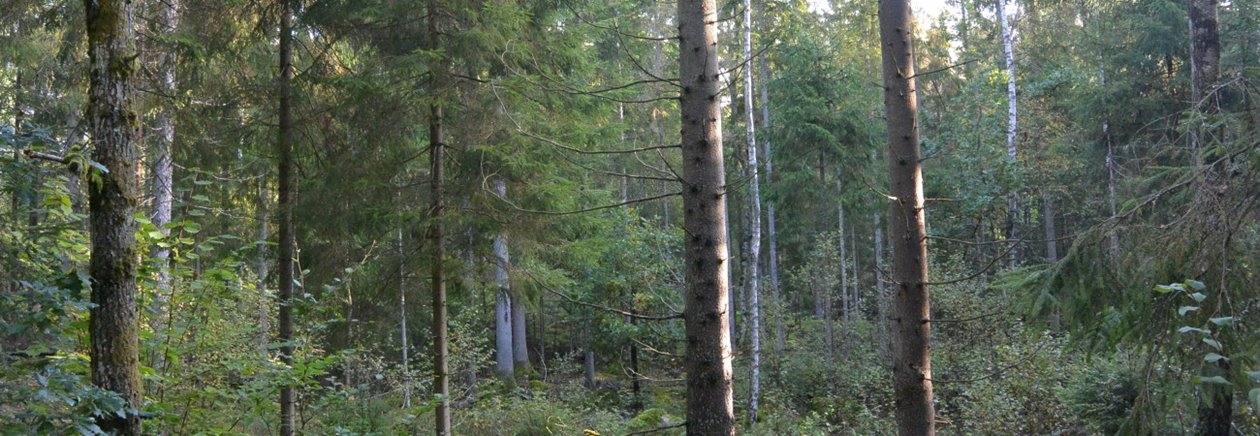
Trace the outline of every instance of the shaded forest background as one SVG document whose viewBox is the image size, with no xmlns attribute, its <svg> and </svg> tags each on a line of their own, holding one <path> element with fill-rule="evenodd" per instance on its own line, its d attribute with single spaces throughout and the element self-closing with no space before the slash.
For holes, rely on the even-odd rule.
<svg viewBox="0 0 1260 436">
<path fill-rule="evenodd" d="M 279 391 L 294 391 L 296 431 L 309 434 L 412 434 L 433 431 L 432 267 L 443 266 L 447 293 L 451 423 L 454 434 L 617 434 L 684 431 L 685 276 L 680 130 L 677 6 L 667 2 L 323 0 L 156 0 L 136 2 L 135 139 L 143 152 L 137 238 L 141 413 L 147 433 L 273 434 L 280 431 Z M 1231 0 L 1219 4 L 1219 78 L 1205 87 L 1193 85 L 1187 0 L 1004 1 L 1005 25 L 994 1 L 951 0 L 940 17 L 920 17 L 914 32 L 931 280 L 936 426 L 946 434 L 1183 434 L 1202 427 L 1204 413 L 1228 398 L 1227 425 L 1237 434 L 1260 433 L 1260 288 L 1255 283 L 1260 252 L 1259 191 L 1260 0 Z M 731 279 L 735 415 L 741 434 L 894 434 L 888 171 L 877 1 L 717 3 Z M 10 0 L 0 6 L 0 222 L 0 432 L 95 433 L 99 417 L 128 412 L 123 398 L 90 383 L 88 190 L 99 167 L 84 110 L 90 100 L 84 4 L 76 1 Z M 291 137 L 296 193 L 291 205 L 296 245 L 291 338 L 279 339 L 279 231 L 280 25 L 292 7 Z M 445 162 L 442 190 L 434 189 L 433 143 Z M 440 221 L 445 255 L 435 259 L 433 230 Z M 435 141 L 431 121 L 441 112 L 443 136 Z M 755 158 L 748 157 L 750 122 L 755 122 Z M 434 214 L 435 191 L 444 200 L 444 214 Z M 750 27 L 750 57 L 741 42 Z"/>
</svg>

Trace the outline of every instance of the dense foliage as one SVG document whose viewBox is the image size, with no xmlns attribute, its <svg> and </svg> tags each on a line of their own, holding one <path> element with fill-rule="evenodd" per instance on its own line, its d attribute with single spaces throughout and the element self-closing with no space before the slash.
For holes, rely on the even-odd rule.
<svg viewBox="0 0 1260 436">
<path fill-rule="evenodd" d="M 303 0 L 296 11 L 294 105 L 298 175 L 295 334 L 288 344 L 276 341 L 276 30 L 277 2 L 253 0 L 138 1 L 141 56 L 137 100 L 145 181 L 150 180 L 162 113 L 174 116 L 174 209 L 170 224 L 139 213 L 142 412 L 147 433 L 275 434 L 281 387 L 296 388 L 299 432 L 310 434 L 413 434 L 433 431 L 428 269 L 440 261 L 447 271 L 454 434 L 681 434 L 684 421 L 684 208 L 680 200 L 678 52 L 673 2 L 436 1 L 446 27 L 439 44 L 426 34 L 428 3 L 409 0 Z M 1211 392 L 1225 392 L 1238 433 L 1260 433 L 1260 205 L 1260 0 L 1234 0 L 1220 4 L 1221 77 L 1204 101 L 1192 101 L 1186 2 L 1171 0 L 1011 0 L 1020 117 L 1016 161 L 1007 161 L 1007 72 L 993 1 L 949 0 L 940 16 L 920 15 L 916 35 L 933 304 L 933 368 L 939 430 L 952 434 L 1176 434 L 1192 432 Z M 734 305 L 735 403 L 744 434 L 894 434 L 887 275 L 887 186 L 876 1 L 754 1 L 754 58 L 742 58 L 740 1 L 718 3 Z M 83 4 L 69 0 L 9 0 L 0 5 L 0 361 L 0 433 L 97 433 L 97 417 L 126 412 L 121 398 L 90 383 L 87 189 L 99 170 L 81 112 L 88 98 Z M 762 201 L 778 215 L 758 258 L 748 257 L 745 91 L 770 113 L 757 121 L 757 144 L 772 143 L 773 173 L 761 172 Z M 526 315 L 528 363 L 510 377 L 495 376 L 496 267 L 507 270 L 509 291 Z M 446 259 L 429 251 L 429 106 L 445 109 Z M 745 280 L 761 280 L 762 384 L 758 422 L 747 422 L 751 323 Z M 176 56 L 174 93 L 163 92 L 158 53 Z M 172 3 L 181 17 L 173 32 L 151 23 Z M 498 238 L 507 242 L 510 262 L 495 257 Z M 760 262 L 761 278 L 745 277 L 746 262 Z M 278 358 L 284 344 L 295 347 L 292 365 Z M 746 73 L 767 91 L 742 89 Z"/>
</svg>

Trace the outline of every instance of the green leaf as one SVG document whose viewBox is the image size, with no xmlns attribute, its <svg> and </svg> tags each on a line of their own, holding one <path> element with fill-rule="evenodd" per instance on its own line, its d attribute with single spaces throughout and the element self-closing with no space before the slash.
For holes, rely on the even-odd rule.
<svg viewBox="0 0 1260 436">
<path fill-rule="evenodd" d="M 194 222 L 190 221 L 186 221 L 182 223 L 184 231 L 191 234 L 195 234 L 201 231 L 201 226 Z"/>
<path fill-rule="evenodd" d="M 1183 306 L 1178 309 L 1178 311 L 1179 315 L 1184 317 L 1187 313 L 1199 310 L 1199 307 L 1195 306 Z"/>
<path fill-rule="evenodd" d="M 1220 317 L 1216 318 L 1212 318 L 1208 321 L 1218 326 L 1223 326 L 1221 327 L 1232 325 L 1233 321 L 1234 321 L 1234 317 Z"/>
<path fill-rule="evenodd" d="M 1216 363 L 1222 360 L 1229 361 L 1225 356 L 1215 353 L 1209 353 L 1204 357 L 1204 361 L 1211 363 Z"/>
<path fill-rule="evenodd" d="M 160 231 L 154 230 L 153 231 L 149 231 L 147 234 L 150 238 L 155 240 L 159 240 L 167 236 Z"/>
<path fill-rule="evenodd" d="M 1199 281 L 1195 280 L 1188 280 L 1184 282 L 1196 291 L 1201 291 L 1206 288 L 1205 284 Z"/>
<path fill-rule="evenodd" d="M 1249 396 L 1253 404 L 1256 409 L 1260 409 L 1260 388 L 1255 388 L 1250 391 Z"/>
<path fill-rule="evenodd" d="M 1248 371 L 1247 374 L 1249 377 L 1258 382 L 1260 382 L 1260 371 Z"/>
<path fill-rule="evenodd" d="M 1168 294 L 1177 290 L 1172 287 L 1167 285 L 1156 285 L 1153 290 L 1162 294 Z"/>
<path fill-rule="evenodd" d="M 1186 326 L 1178 328 L 1178 333 L 1182 333 L 1197 332 L 1206 334 L 1211 332 L 1203 329 Z"/>
<path fill-rule="evenodd" d="M 1203 302 L 1207 297 L 1205 294 L 1197 292 L 1194 293 L 1190 295 L 1192 299 L 1193 299 L 1197 302 Z"/>
<path fill-rule="evenodd" d="M 1222 351 L 1222 345 L 1217 341 L 1213 339 L 1209 338 L 1205 338 L 1204 337 L 1203 342 L 1212 347 L 1218 351 Z"/>
<path fill-rule="evenodd" d="M 1199 382 L 1212 384 L 1223 385 L 1227 386 L 1232 384 L 1222 376 L 1202 377 L 1198 377 Z"/>
<path fill-rule="evenodd" d="M 210 201 L 209 197 L 205 195 L 198 194 L 191 196 L 192 200 L 199 202 L 208 202 Z"/>
</svg>

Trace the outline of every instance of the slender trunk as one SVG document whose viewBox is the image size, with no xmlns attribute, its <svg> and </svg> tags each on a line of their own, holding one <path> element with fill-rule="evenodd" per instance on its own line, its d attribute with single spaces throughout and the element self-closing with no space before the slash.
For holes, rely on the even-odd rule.
<svg viewBox="0 0 1260 436">
<path fill-rule="evenodd" d="M 1053 196 L 1049 191 L 1043 193 L 1043 215 L 1046 244 L 1046 259 L 1049 263 L 1057 261 L 1059 257 L 1058 253 L 1056 220 L 1056 211 Z"/>
<path fill-rule="evenodd" d="M 508 272 L 508 268 L 511 262 L 507 246 L 508 242 L 505 234 L 502 231 L 494 236 L 493 247 L 495 259 L 495 281 L 498 291 L 496 298 L 496 321 L 495 325 L 496 339 L 496 354 L 497 372 L 501 378 L 508 380 L 513 379 L 515 373 L 513 345 L 510 285 Z M 502 179 L 495 179 L 492 184 L 497 195 L 506 198 L 506 185 Z"/>
<path fill-rule="evenodd" d="M 264 242 L 270 240 L 269 218 L 269 205 L 270 195 L 265 176 L 259 176 L 258 189 L 257 208 L 255 217 L 258 224 L 256 238 L 258 249 L 255 268 L 257 277 L 256 287 L 259 294 L 258 316 L 259 346 L 263 355 L 267 355 L 268 343 L 268 337 L 270 330 L 270 308 L 267 290 L 270 261 L 267 246 Z"/>
<path fill-rule="evenodd" d="M 397 241 L 396 252 L 398 257 L 399 301 L 401 362 L 403 371 L 403 408 L 411 408 L 411 375 L 409 366 L 410 346 L 408 338 L 406 300 L 406 270 L 403 231 L 401 225 L 396 230 Z"/>
<path fill-rule="evenodd" d="M 755 109 L 752 61 L 752 31 L 751 0 L 743 0 L 744 37 L 743 46 L 745 63 L 744 88 L 748 150 L 747 155 L 747 165 L 749 174 L 748 217 L 749 247 L 747 281 L 748 312 L 750 320 L 749 337 L 751 355 L 750 378 L 749 421 L 754 424 L 758 420 L 760 389 L 760 328 L 761 324 L 759 291 L 760 275 L 759 269 L 761 245 L 761 212 L 758 155 L 755 126 Z"/>
<path fill-rule="evenodd" d="M 596 387 L 595 354 L 593 350 L 592 327 L 592 321 L 588 315 L 583 331 L 584 341 L 584 374 L 586 386 L 592 389 Z"/>
<path fill-rule="evenodd" d="M 848 272 L 848 255 L 847 248 L 848 242 L 845 230 L 845 212 L 843 203 L 842 202 L 837 205 L 838 218 L 837 229 L 839 257 L 840 288 L 842 312 L 842 321 L 847 329 L 851 320 L 851 302 L 848 294 L 850 278 Z M 839 192 L 843 192 L 843 188 L 838 179 L 837 185 Z"/>
<path fill-rule="evenodd" d="M 894 334 L 893 372 L 895 412 L 899 433 L 903 435 L 935 435 L 935 426 L 930 351 L 930 316 L 923 184 L 914 77 L 913 31 L 908 0 L 881 0 L 879 13 L 883 66 L 884 90 L 889 150 L 889 164 L 891 188 L 890 215 L 892 224 L 893 258 L 892 279 L 896 286 L 893 320 Z"/>
<path fill-rule="evenodd" d="M 170 101 L 176 94 L 176 73 L 177 57 L 173 50 L 161 50 L 158 54 L 159 93 L 169 101 L 157 114 L 156 127 L 160 136 L 154 146 L 154 159 L 151 170 L 151 191 L 153 209 L 150 218 L 153 225 L 165 235 L 170 234 L 166 226 L 171 222 L 173 198 L 173 164 L 172 151 L 175 135 L 174 104 Z M 163 311 L 169 298 L 170 280 L 168 265 L 171 249 L 154 245 L 150 255 L 162 265 L 158 272 L 158 286 L 157 299 L 159 314 Z M 160 8 L 157 23 L 162 33 L 170 35 L 176 31 L 179 21 L 179 0 L 165 0 L 156 2 Z"/>
<path fill-rule="evenodd" d="M 136 174 L 139 151 L 136 141 L 136 115 L 132 102 L 136 64 L 136 39 L 134 31 L 134 2 L 119 0 L 84 0 L 88 39 L 89 69 L 89 100 L 87 112 L 94 144 L 92 158 L 110 171 L 97 171 L 98 182 L 89 184 L 91 242 L 90 273 L 92 279 L 89 327 L 92 382 L 100 388 L 117 393 L 123 399 L 125 410 L 99 417 L 102 430 L 123 435 L 138 435 L 143 432 L 139 411 L 142 405 L 136 296 L 137 254 L 135 235 L 138 225 L 135 219 L 139 184 Z"/>
<path fill-rule="evenodd" d="M 680 100 L 682 133 L 684 226 L 687 297 L 684 318 L 686 337 L 686 419 L 688 433 L 692 435 L 731 435 L 735 432 L 732 387 L 732 356 L 729 320 L 722 312 L 729 309 L 729 259 L 726 210 L 727 192 L 722 146 L 718 51 L 716 22 L 718 14 L 715 0 L 680 0 L 678 4 L 680 75 L 682 94 Z"/>
<path fill-rule="evenodd" d="M 1007 74 L 1008 121 L 1006 135 L 1006 146 L 1009 160 L 1012 164 L 1017 161 L 1016 136 L 1018 124 L 1016 90 L 1017 92 L 1014 64 L 1013 41 L 1013 35 L 1006 11 L 1006 0 L 997 0 L 997 12 L 1003 45 L 1005 66 Z"/>
<path fill-rule="evenodd" d="M 769 129 L 770 123 L 770 103 L 768 91 L 768 83 L 771 76 L 764 55 L 759 58 L 761 78 L 760 88 L 763 132 L 762 139 L 766 181 L 767 185 L 772 183 L 773 172 L 772 157 L 773 157 L 770 136 L 764 129 Z M 777 242 L 776 210 L 774 202 L 766 202 L 767 236 L 769 248 L 767 264 L 769 270 L 771 294 L 775 302 L 782 302 L 779 271 L 779 262 Z M 781 355 L 785 349 L 785 331 L 782 316 L 775 316 L 775 347 L 776 355 Z"/>
<path fill-rule="evenodd" d="M 514 293 L 511 299 L 512 344 L 514 369 L 521 370 L 529 369 L 530 363 L 528 356 L 526 329 L 526 319 L 524 307 L 524 297 L 519 291 Z"/>
<path fill-rule="evenodd" d="M 1007 121 L 1006 142 L 1008 162 L 1014 167 L 1017 163 L 1016 135 L 1018 126 L 1015 70 L 1014 67 L 1013 34 L 1006 11 L 1006 0 L 997 0 L 997 12 L 1003 45 L 1003 52 L 1007 78 L 1008 115 Z M 1008 238 L 1013 239 L 1019 239 L 1019 222 L 1020 206 L 1018 196 L 1018 188 L 1014 188 L 1008 199 L 1008 223 L 1009 227 Z M 1011 261 L 1017 265 L 1022 257 L 1022 249 L 1017 245 L 1012 251 Z"/>
<path fill-rule="evenodd" d="M 280 68 L 279 89 L 280 97 L 278 143 L 279 167 L 279 206 L 280 212 L 278 258 L 279 340 L 282 344 L 280 350 L 280 360 L 284 365 L 293 364 L 292 327 L 292 309 L 290 301 L 293 294 L 295 274 L 294 267 L 296 243 L 293 215 L 293 204 L 296 192 L 296 176 L 294 172 L 292 102 L 291 82 L 293 75 L 292 53 L 293 27 L 293 0 L 281 0 L 280 27 Z M 285 436 L 295 435 L 295 407 L 292 385 L 286 385 L 281 388 L 280 403 L 280 435 Z"/>
<path fill-rule="evenodd" d="M 1219 109 L 1217 100 L 1205 101 L 1212 92 L 1219 79 L 1220 69 L 1220 46 L 1218 8 L 1218 0 L 1189 0 L 1189 25 L 1191 54 L 1192 102 L 1206 112 L 1214 112 Z"/>
<path fill-rule="evenodd" d="M 1106 161 L 1106 165 L 1108 173 L 1108 201 L 1111 219 L 1116 219 L 1117 215 L 1116 180 L 1116 167 L 1109 120 L 1104 120 L 1103 125 L 1103 134 L 1107 149 Z M 1118 255 L 1120 251 L 1119 235 L 1115 228 L 1111 230 L 1109 237 L 1109 245 L 1112 255 Z"/>
<path fill-rule="evenodd" d="M 727 303 L 728 329 L 728 335 L 730 339 L 730 351 L 733 355 L 737 347 L 738 334 L 737 329 L 737 300 L 736 296 L 728 295 Z M 728 197 L 724 196 L 721 204 L 723 216 L 730 217 L 729 205 L 726 201 Z M 735 282 L 733 269 L 727 265 L 726 274 L 726 278 L 728 285 Z M 723 231 L 727 241 L 731 241 L 731 230 L 728 222 Z M 728 244 L 725 249 L 725 260 L 731 259 L 732 255 L 732 248 Z"/>
</svg>

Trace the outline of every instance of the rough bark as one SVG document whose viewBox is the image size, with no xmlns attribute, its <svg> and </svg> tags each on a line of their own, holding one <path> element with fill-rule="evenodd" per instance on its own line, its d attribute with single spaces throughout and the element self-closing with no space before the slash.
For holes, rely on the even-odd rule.
<svg viewBox="0 0 1260 436">
<path fill-rule="evenodd" d="M 135 236 L 138 225 L 134 218 L 140 184 L 136 175 L 139 149 L 135 141 L 137 133 L 137 116 L 132 103 L 137 54 L 134 27 L 134 3 L 121 0 L 84 0 L 88 36 L 89 86 L 88 120 L 94 144 L 92 158 L 109 170 L 97 173 L 89 188 L 91 245 L 90 267 L 92 307 L 89 320 L 91 378 L 96 386 L 116 393 L 125 401 L 126 412 L 98 417 L 98 423 L 104 431 L 125 435 L 138 435 L 143 432 L 139 411 L 142 399 L 139 360 L 138 320 L 136 302 L 137 250 Z"/>
<path fill-rule="evenodd" d="M 515 371 L 513 347 L 512 322 L 510 286 L 508 268 L 511 262 L 507 246 L 507 236 L 501 232 L 495 235 L 493 242 L 493 248 L 495 259 L 495 283 L 498 289 L 496 296 L 495 316 L 496 348 L 496 366 L 498 375 L 504 379 L 513 379 Z M 493 182 L 493 187 L 497 195 L 506 199 L 506 186 L 504 181 L 496 178 Z"/>
<path fill-rule="evenodd" d="M 722 148 L 718 50 L 716 22 L 718 18 L 715 0 L 679 0 L 678 9 L 683 170 L 683 195 L 687 300 L 684 312 L 686 343 L 686 419 L 688 433 L 692 435 L 731 435 L 735 432 L 732 387 L 731 338 L 726 311 L 729 304 L 729 243 L 725 205 L 727 196 Z"/>
<path fill-rule="evenodd" d="M 292 308 L 289 302 L 293 294 L 295 277 L 294 262 L 296 244 L 293 214 L 293 205 L 296 192 L 296 178 L 293 153 L 293 132 L 291 82 L 293 75 L 292 50 L 294 5 L 292 0 L 281 0 L 279 49 L 280 75 L 278 83 L 280 96 L 279 107 L 279 122 L 277 146 L 279 161 L 279 177 L 278 184 L 279 196 L 278 207 L 280 211 L 278 256 L 278 302 L 279 306 L 278 323 L 281 363 L 291 366 L 293 353 L 292 338 Z M 280 435 L 285 436 L 295 435 L 295 408 L 292 385 L 281 387 L 280 404 Z"/>
<path fill-rule="evenodd" d="M 891 238 L 893 249 L 892 281 L 896 284 L 892 324 L 894 336 L 893 353 L 893 372 L 895 413 L 899 433 L 903 435 L 935 435 L 935 426 L 930 357 L 930 316 L 923 185 L 917 111 L 911 13 L 908 0 L 881 0 L 879 13 L 884 91 L 889 150 Z"/>
<path fill-rule="evenodd" d="M 1220 109 L 1219 100 L 1215 91 L 1220 75 L 1220 46 L 1218 8 L 1218 0 L 1189 0 L 1189 32 L 1191 52 L 1192 106 L 1200 115 L 1216 114 Z M 1209 383 L 1201 385 L 1197 432 L 1201 435 L 1224 436 L 1231 434 L 1233 407 L 1233 396 L 1232 387 Z M 1195 206 L 1214 215 L 1220 214 L 1213 203 L 1219 201 L 1213 193 L 1217 190 L 1222 178 L 1219 168 L 1208 168 L 1200 178 L 1196 180 Z M 1190 136 L 1196 166 L 1204 166 L 1204 131 L 1208 130 L 1206 121 L 1201 131 L 1192 128 Z M 1216 364 L 1202 362 L 1201 375 L 1206 376 L 1228 376 L 1230 369 L 1228 361 L 1223 359 Z M 1219 231 L 1220 216 L 1214 216 L 1201 232 Z M 1219 276 L 1224 273 L 1216 268 L 1211 268 L 1207 275 Z"/>
</svg>

